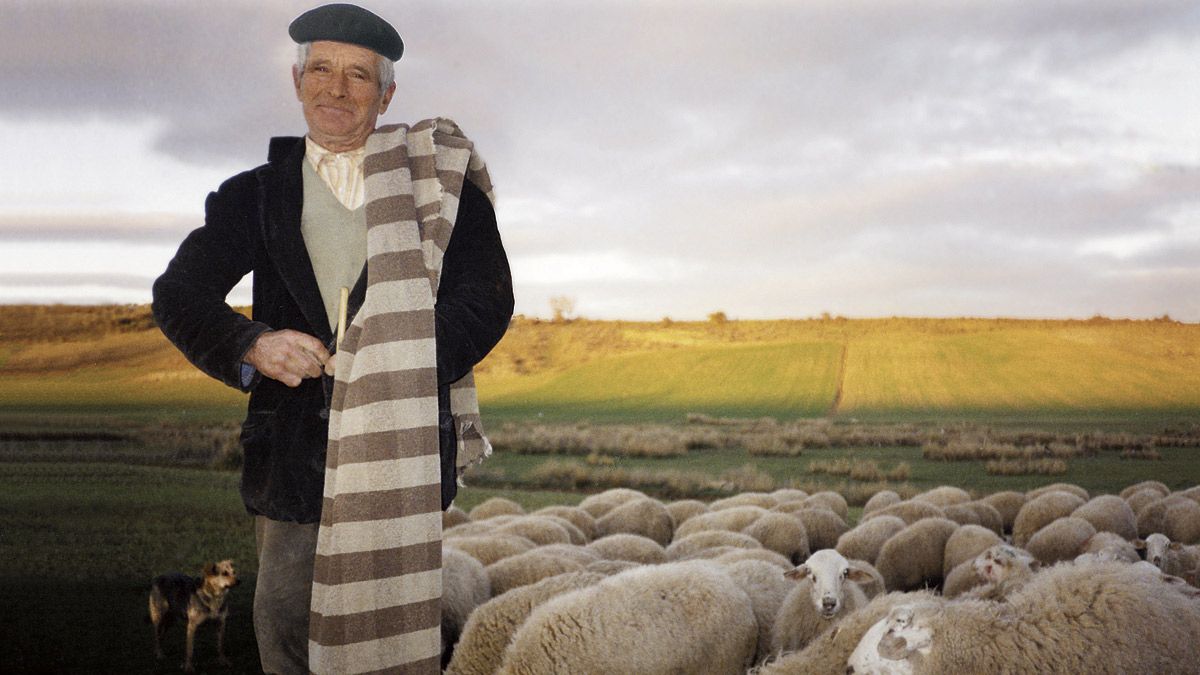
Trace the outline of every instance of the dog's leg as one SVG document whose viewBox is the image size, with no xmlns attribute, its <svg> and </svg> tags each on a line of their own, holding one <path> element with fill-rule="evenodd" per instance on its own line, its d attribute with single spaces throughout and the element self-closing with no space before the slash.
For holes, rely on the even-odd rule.
<svg viewBox="0 0 1200 675">
<path fill-rule="evenodd" d="M 221 614 L 218 619 L 217 647 L 218 649 L 219 663 L 223 666 L 228 667 L 232 665 L 228 658 L 226 657 L 224 649 L 224 639 L 226 616 Z"/>
<path fill-rule="evenodd" d="M 194 672 L 192 660 L 194 643 L 194 637 L 199 623 L 193 620 L 189 617 L 187 628 L 187 632 L 185 656 L 185 660 L 183 664 L 183 670 L 186 672 Z"/>
<path fill-rule="evenodd" d="M 165 612 L 159 605 L 157 601 L 157 588 L 151 594 L 149 600 L 149 607 L 148 611 L 154 637 L 155 653 L 156 659 L 160 660 L 164 658 L 164 654 L 161 647 L 161 639 L 166 629 Z"/>
</svg>

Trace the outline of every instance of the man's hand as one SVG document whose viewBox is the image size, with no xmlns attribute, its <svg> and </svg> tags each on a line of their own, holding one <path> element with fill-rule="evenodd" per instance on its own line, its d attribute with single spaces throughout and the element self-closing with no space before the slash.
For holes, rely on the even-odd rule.
<svg viewBox="0 0 1200 675">
<path fill-rule="evenodd" d="M 316 337 L 290 329 L 269 331 L 260 335 L 245 355 L 244 360 L 265 376 L 279 381 L 290 387 L 298 387 L 302 379 L 319 377 L 330 355 L 323 344 Z"/>
</svg>

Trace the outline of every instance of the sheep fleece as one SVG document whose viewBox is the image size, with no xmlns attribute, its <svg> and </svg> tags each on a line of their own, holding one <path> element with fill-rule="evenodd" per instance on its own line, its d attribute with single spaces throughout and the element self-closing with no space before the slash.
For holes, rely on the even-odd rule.
<svg viewBox="0 0 1200 675">
<path fill-rule="evenodd" d="M 759 631 L 750 599 L 718 565 L 709 562 L 693 561 L 634 569 L 610 578 L 594 586 L 564 595 L 538 607 L 514 636 L 500 670 L 502 674 L 542 675 L 552 673 L 579 675 L 706 673 L 744 673 L 754 656 Z"/>
</svg>

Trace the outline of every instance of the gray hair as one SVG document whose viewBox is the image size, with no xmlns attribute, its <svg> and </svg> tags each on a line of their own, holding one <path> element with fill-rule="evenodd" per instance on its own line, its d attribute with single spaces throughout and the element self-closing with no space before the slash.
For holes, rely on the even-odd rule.
<svg viewBox="0 0 1200 675">
<path fill-rule="evenodd" d="M 379 92 L 381 97 L 394 82 L 394 62 L 383 55 L 377 54 L 377 78 L 379 82 Z M 312 42 L 298 43 L 296 66 L 302 78 L 311 48 Z"/>
</svg>

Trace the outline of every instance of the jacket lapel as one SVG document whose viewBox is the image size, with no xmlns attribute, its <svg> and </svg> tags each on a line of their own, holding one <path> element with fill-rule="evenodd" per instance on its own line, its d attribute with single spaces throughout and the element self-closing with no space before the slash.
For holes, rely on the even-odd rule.
<svg viewBox="0 0 1200 675">
<path fill-rule="evenodd" d="M 303 184 L 300 167 L 305 154 L 305 145 L 302 138 L 272 138 L 266 169 L 260 175 L 263 210 L 263 239 L 268 254 L 290 294 L 310 325 L 313 334 L 327 344 L 332 340 L 324 305 L 301 231 L 301 214 L 303 206 Z"/>
</svg>

